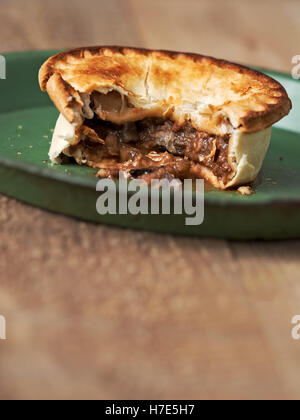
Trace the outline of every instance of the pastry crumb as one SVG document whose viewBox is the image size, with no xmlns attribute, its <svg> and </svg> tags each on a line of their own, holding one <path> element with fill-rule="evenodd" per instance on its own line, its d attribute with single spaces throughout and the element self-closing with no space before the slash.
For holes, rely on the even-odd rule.
<svg viewBox="0 0 300 420">
<path fill-rule="evenodd" d="M 22 124 L 21 126 L 20 124 L 18 127 L 18 130 L 22 130 L 23 128 Z"/>
<path fill-rule="evenodd" d="M 48 139 L 50 137 L 48 135 L 44 135 L 43 138 Z"/>
<path fill-rule="evenodd" d="M 250 186 L 243 186 L 238 188 L 237 192 L 242 195 L 253 195 L 254 193 L 254 192 Z"/>
<path fill-rule="evenodd" d="M 23 154 L 20 152 L 17 153 L 18 157 L 19 156 Z"/>
</svg>

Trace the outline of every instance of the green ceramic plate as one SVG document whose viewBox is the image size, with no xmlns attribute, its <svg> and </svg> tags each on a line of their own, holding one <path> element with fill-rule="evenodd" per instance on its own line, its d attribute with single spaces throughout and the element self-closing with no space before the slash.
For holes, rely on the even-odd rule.
<svg viewBox="0 0 300 420">
<path fill-rule="evenodd" d="M 199 227 L 190 227 L 185 225 L 185 215 L 156 215 L 149 216 L 113 215 L 101 216 L 97 214 L 95 205 L 97 197 L 95 172 L 91 169 L 74 165 L 52 166 L 48 160 L 48 152 L 53 128 L 58 115 L 57 111 L 48 99 L 48 95 L 40 92 L 37 80 L 38 69 L 44 60 L 54 53 L 52 51 L 7 54 L 7 80 L 0 80 L 0 174 L 1 178 L 0 191 L 7 195 L 48 210 L 92 222 L 153 231 L 204 237 L 212 237 L 234 239 L 283 239 L 300 238 L 300 83 L 288 75 L 266 71 L 265 72 L 281 82 L 286 87 L 293 102 L 293 112 L 273 128 L 271 147 L 256 185 L 256 194 L 251 196 L 241 196 L 234 192 L 222 192 L 211 189 L 205 193 L 205 222 Z"/>
</svg>

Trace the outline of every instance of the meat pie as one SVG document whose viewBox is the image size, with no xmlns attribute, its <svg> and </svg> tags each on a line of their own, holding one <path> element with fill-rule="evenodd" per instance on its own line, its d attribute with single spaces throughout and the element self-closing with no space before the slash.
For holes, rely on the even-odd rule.
<svg viewBox="0 0 300 420">
<path fill-rule="evenodd" d="M 61 113 L 57 122 L 49 155 L 53 163 L 59 163 L 63 155 L 71 157 L 80 165 L 88 165 L 98 169 L 97 176 L 116 178 L 121 170 L 130 178 L 141 178 L 149 181 L 155 178 L 204 178 L 214 186 L 223 189 L 248 183 L 256 178 L 260 170 L 270 143 L 272 125 L 290 112 L 291 102 L 285 90 L 278 82 L 263 74 L 242 66 L 225 61 L 193 54 L 114 47 L 95 47 L 78 49 L 58 54 L 50 58 L 41 68 L 39 78 L 42 90 L 46 90 Z"/>
</svg>

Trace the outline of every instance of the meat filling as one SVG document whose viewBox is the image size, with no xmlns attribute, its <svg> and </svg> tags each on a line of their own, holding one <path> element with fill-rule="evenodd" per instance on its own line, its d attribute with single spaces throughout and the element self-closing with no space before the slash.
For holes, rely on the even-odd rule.
<svg viewBox="0 0 300 420">
<path fill-rule="evenodd" d="M 192 127 L 191 122 L 179 127 L 174 121 L 157 118 L 148 118 L 141 121 L 127 123 L 121 126 L 96 118 L 86 121 L 81 130 L 81 141 L 78 145 L 70 147 L 70 154 L 76 156 L 80 152 L 79 162 L 99 169 L 98 176 L 114 178 L 118 177 L 120 171 L 125 171 L 131 178 L 141 178 L 146 180 L 166 178 L 194 178 L 201 177 L 201 169 L 203 165 L 211 170 L 215 176 L 226 182 L 232 172 L 232 168 L 228 162 L 228 148 L 230 136 L 217 136 L 198 131 Z"/>
</svg>

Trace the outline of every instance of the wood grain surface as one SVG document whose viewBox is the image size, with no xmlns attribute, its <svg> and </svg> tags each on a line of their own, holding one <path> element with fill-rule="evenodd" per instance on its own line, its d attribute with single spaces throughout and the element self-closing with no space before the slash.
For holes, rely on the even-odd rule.
<svg viewBox="0 0 300 420">
<path fill-rule="evenodd" d="M 291 318 L 300 312 L 300 242 L 233 242 L 184 238 L 91 225 L 39 210 L 0 195 L 0 311 L 7 319 L 7 341 L 0 341 L 0 399 L 62 399 L 66 398 L 135 399 L 224 399 L 300 398 L 300 342 L 291 338 Z M 300 4 L 298 0 L 164 0 L 25 0 L 1 0 L 0 53 L 15 50 L 70 47 L 99 44 L 121 44 L 199 52 L 249 64 L 290 71 L 292 55 L 300 54 Z"/>
</svg>

